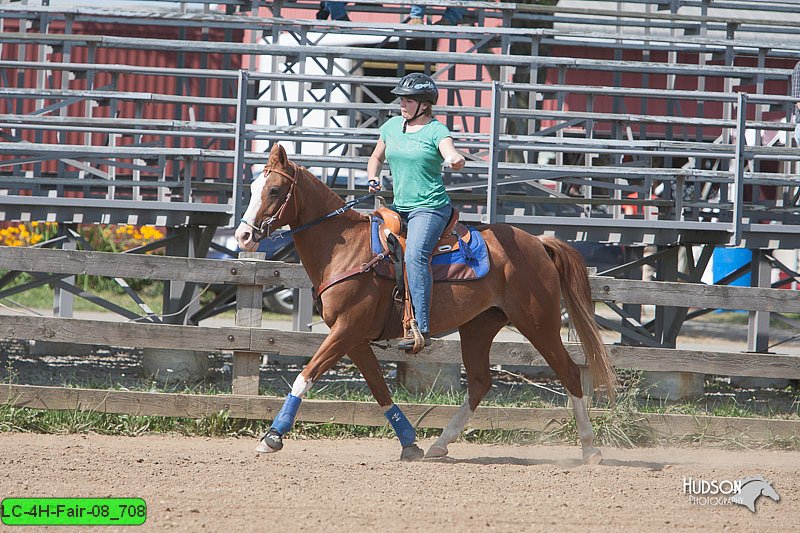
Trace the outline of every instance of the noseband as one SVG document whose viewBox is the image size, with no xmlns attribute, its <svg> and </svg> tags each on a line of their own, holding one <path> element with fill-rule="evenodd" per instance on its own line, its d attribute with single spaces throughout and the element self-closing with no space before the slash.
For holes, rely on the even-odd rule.
<svg viewBox="0 0 800 533">
<path fill-rule="evenodd" d="M 288 191 L 283 201 L 274 214 L 265 219 L 261 224 L 257 226 L 248 222 L 243 217 L 240 221 L 253 230 L 253 242 L 259 242 L 271 233 L 270 227 L 280 218 L 289 202 L 290 198 L 294 197 L 295 209 L 296 207 L 296 196 L 294 192 L 297 180 L 296 175 L 298 167 L 293 164 L 293 174 L 291 175 L 281 169 L 273 167 L 266 167 L 263 172 L 266 178 L 270 173 L 274 172 L 279 174 L 288 179 L 291 183 Z"/>
</svg>

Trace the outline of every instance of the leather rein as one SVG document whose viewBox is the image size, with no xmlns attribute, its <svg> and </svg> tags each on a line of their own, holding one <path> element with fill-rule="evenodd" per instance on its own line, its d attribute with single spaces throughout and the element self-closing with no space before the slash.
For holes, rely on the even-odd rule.
<svg viewBox="0 0 800 533">
<path fill-rule="evenodd" d="M 288 205 L 290 197 L 294 196 L 295 202 L 295 212 L 297 211 L 296 207 L 297 197 L 293 194 L 296 183 L 296 177 L 288 174 L 280 169 L 268 168 L 264 172 L 275 172 L 280 174 L 290 180 L 292 184 L 283 202 L 274 215 L 269 217 L 258 227 L 248 222 L 242 218 L 241 222 L 254 230 L 254 235 L 253 240 L 258 243 L 268 234 L 270 240 L 276 240 L 308 229 L 330 218 L 340 215 L 349 210 L 358 204 L 375 197 L 375 193 L 371 193 L 345 203 L 342 207 L 338 208 L 331 212 L 310 222 L 289 230 L 281 230 L 270 234 L 269 229 L 274 222 L 280 218 L 286 205 Z M 295 175 L 298 168 L 295 166 Z"/>
<path fill-rule="evenodd" d="M 270 228 L 282 215 L 291 198 L 294 197 L 295 213 L 297 213 L 297 196 L 294 192 L 297 181 L 296 177 L 298 166 L 293 164 L 294 170 L 292 175 L 278 168 L 268 167 L 263 170 L 265 175 L 274 172 L 279 174 L 288 179 L 291 183 L 290 187 L 282 203 L 277 210 L 274 215 L 268 217 L 258 226 L 250 223 L 243 218 L 240 221 L 253 230 L 253 241 L 258 242 L 267 237 L 271 240 L 276 240 L 310 228 L 328 219 L 342 214 L 351 209 L 358 204 L 375 197 L 375 192 L 347 202 L 342 206 L 310 222 L 289 230 L 282 230 L 271 233 Z M 321 283 L 319 287 L 315 288 L 315 296 L 318 297 L 329 287 L 352 276 L 370 271 L 377 263 L 385 257 L 384 252 L 373 257 L 370 261 L 341 273 Z"/>
</svg>

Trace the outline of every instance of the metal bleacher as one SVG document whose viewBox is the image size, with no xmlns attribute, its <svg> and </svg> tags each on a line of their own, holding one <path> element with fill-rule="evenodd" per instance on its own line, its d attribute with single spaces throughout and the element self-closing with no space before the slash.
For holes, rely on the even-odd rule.
<svg viewBox="0 0 800 533">
<path fill-rule="evenodd" d="M 446 173 L 446 185 L 466 222 L 508 222 L 537 234 L 550 233 L 568 240 L 627 245 L 630 261 L 607 274 L 638 277 L 643 264 L 655 266 L 660 280 L 698 280 L 715 247 L 737 245 L 754 250 L 753 272 L 779 264 L 772 251 L 800 249 L 800 190 L 796 183 L 800 154 L 793 142 L 791 75 L 800 55 L 800 1 L 674 0 L 607 2 L 569 0 L 519 3 L 421 0 L 433 22 L 447 5 L 458 4 L 469 9 L 463 25 L 404 25 L 409 4 L 370 0 L 348 3 L 352 22 L 315 20 L 318 1 L 159 2 L 143 1 L 101 8 L 62 2 L 0 2 L 0 136 L 0 209 L 4 220 L 50 220 L 65 223 L 153 224 L 168 227 L 169 254 L 205 256 L 216 229 L 233 224 L 246 202 L 247 187 L 271 143 L 280 142 L 302 163 L 345 195 L 358 194 L 378 126 L 398 108 L 388 91 L 406 71 L 425 71 L 437 77 L 443 91 L 436 113 L 449 126 L 469 162 L 463 171 Z M 679 249 L 689 250 L 702 247 L 688 271 L 677 269 Z M 666 312 L 653 337 L 669 346 L 668 322 L 679 318 Z M 180 309 L 192 298 L 194 288 L 173 289 L 173 307 Z"/>
</svg>

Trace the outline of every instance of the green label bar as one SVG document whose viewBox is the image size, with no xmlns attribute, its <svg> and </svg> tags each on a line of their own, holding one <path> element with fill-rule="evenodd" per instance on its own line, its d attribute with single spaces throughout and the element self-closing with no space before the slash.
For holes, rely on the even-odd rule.
<svg viewBox="0 0 800 533">
<path fill-rule="evenodd" d="M 147 515 L 146 502 L 140 498 L 4 498 L 0 504 L 0 516 L 3 524 L 9 526 L 18 525 L 37 526 L 54 525 L 91 526 L 114 525 L 143 525 Z"/>
</svg>

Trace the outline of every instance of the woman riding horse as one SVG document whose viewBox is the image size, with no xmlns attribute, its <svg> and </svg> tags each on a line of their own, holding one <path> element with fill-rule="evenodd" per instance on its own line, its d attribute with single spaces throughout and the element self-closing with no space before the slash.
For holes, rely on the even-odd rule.
<svg viewBox="0 0 800 533">
<path fill-rule="evenodd" d="M 428 75 L 413 73 L 402 78 L 391 92 L 400 97 L 401 116 L 390 118 L 380 129 L 380 138 L 368 162 L 367 170 L 370 177 L 370 193 L 380 190 L 380 173 L 384 160 L 387 158 L 393 179 L 394 207 L 408 227 L 405 254 L 409 291 L 416 321 L 411 323 L 411 330 L 417 329 L 397 345 L 400 350 L 411 350 L 415 348 L 415 336 L 422 335 L 425 346 L 430 346 L 429 311 L 433 278 L 430 266 L 431 255 L 453 212 L 443 181 L 441 169 L 445 161 L 454 171 L 463 168 L 466 159 L 455 148 L 451 134 L 447 127 L 432 116 L 432 107 L 438 99 L 438 87 Z"/>
<path fill-rule="evenodd" d="M 306 169 L 289 161 L 283 148 L 274 144 L 262 176 L 253 181 L 251 200 L 235 235 L 241 249 L 255 250 L 260 239 L 270 234 L 273 228 L 289 225 L 301 261 L 314 287 L 328 287 L 320 296 L 323 306 L 323 319 L 331 331 L 298 376 L 279 413 L 256 449 L 261 453 L 276 452 L 283 447 L 282 437 L 290 430 L 303 397 L 319 377 L 346 354 L 356 364 L 402 444 L 401 459 L 420 459 L 424 452 L 415 444 L 416 432 L 399 407 L 394 404 L 370 342 L 402 337 L 402 324 L 387 328 L 385 319 L 394 308 L 393 281 L 377 276 L 372 268 L 376 258 L 370 246 L 370 218 L 345 208 L 342 199 Z M 468 393 L 462 405 L 425 457 L 444 457 L 491 386 L 489 352 L 494 336 L 510 322 L 533 344 L 559 377 L 570 396 L 585 462 L 599 462 L 602 454 L 593 445 L 593 432 L 584 401 L 579 369 L 567 352 L 560 337 L 562 294 L 571 320 L 579 336 L 595 387 L 604 388 L 612 398 L 616 379 L 594 320 L 594 309 L 586 267 L 578 251 L 554 237 L 537 237 L 509 225 L 495 224 L 480 228 L 491 262 L 491 270 L 479 280 L 437 284 L 432 292 L 430 331 L 434 334 L 458 329 L 461 338 L 462 360 L 466 370 Z"/>
</svg>

